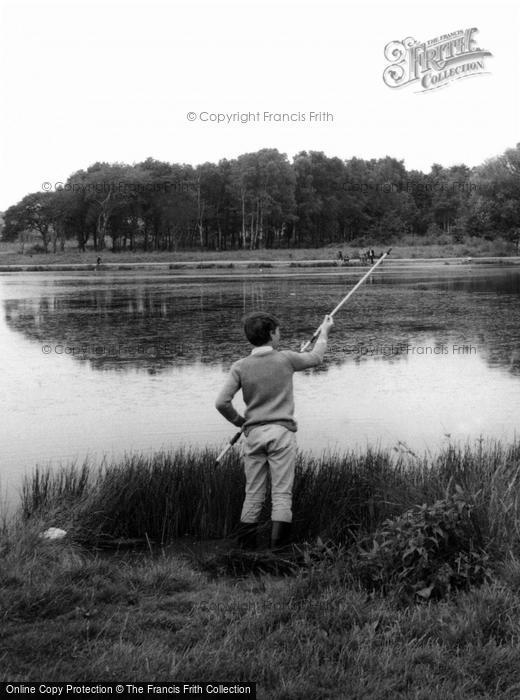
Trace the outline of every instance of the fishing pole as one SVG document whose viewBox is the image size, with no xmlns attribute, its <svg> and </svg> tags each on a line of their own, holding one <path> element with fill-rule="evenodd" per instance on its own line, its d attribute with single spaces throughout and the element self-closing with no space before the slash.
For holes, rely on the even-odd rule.
<svg viewBox="0 0 520 700">
<path fill-rule="evenodd" d="M 354 293 L 390 253 L 392 249 L 390 247 L 363 276 L 328 315 L 333 317 Z M 243 431 L 241 430 L 235 434 L 217 457 L 215 465 L 216 467 L 227 453 L 240 438 Z M 321 324 L 309 340 L 301 345 L 300 352 L 306 351 L 309 346 L 316 340 L 320 333 L 321 329 Z"/>
<path fill-rule="evenodd" d="M 387 257 L 391 251 L 390 247 L 366 273 L 348 293 L 337 305 L 331 312 L 329 316 L 333 317 L 336 313 L 346 302 L 362 284 L 382 262 Z M 310 339 L 300 347 L 300 352 L 304 352 L 319 335 L 321 328 L 321 324 Z"/>
</svg>

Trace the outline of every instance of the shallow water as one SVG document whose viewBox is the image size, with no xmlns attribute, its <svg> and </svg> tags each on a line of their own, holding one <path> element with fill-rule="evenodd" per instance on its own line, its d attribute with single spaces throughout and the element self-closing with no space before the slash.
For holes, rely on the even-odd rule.
<svg viewBox="0 0 520 700">
<path fill-rule="evenodd" d="M 3 458 L 0 489 L 9 491 L 20 484 L 21 475 L 38 463 L 117 457 L 130 450 L 150 451 L 182 444 L 219 447 L 236 431 L 212 407 L 231 362 L 250 351 L 239 324 L 243 313 L 260 309 L 274 312 L 282 321 L 282 345 L 296 350 L 362 274 L 360 269 L 294 274 L 272 270 L 260 276 L 223 273 L 191 276 L 186 272 L 11 273 L 0 276 L 3 400 L 0 407 Z M 433 452 L 449 440 L 466 442 L 486 438 L 513 440 L 520 411 L 520 269 L 471 266 L 418 265 L 407 268 L 388 267 L 377 271 L 338 314 L 324 366 L 295 376 L 295 393 L 300 447 L 316 452 L 374 445 Z"/>
</svg>

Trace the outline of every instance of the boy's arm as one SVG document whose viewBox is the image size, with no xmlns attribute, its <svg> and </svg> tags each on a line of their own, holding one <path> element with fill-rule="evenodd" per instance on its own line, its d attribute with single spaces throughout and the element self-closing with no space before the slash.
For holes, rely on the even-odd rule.
<svg viewBox="0 0 520 700">
<path fill-rule="evenodd" d="M 284 352 L 290 361 L 295 371 L 301 371 L 319 365 L 323 361 L 327 346 L 327 338 L 323 338 L 320 336 L 316 341 L 312 350 L 300 353 L 293 351 L 286 351 Z"/>
<path fill-rule="evenodd" d="M 218 411 L 230 422 L 239 428 L 244 424 L 245 420 L 235 409 L 232 404 L 232 400 L 234 396 L 240 388 L 240 376 L 235 366 L 233 365 L 224 386 L 218 395 L 215 404 Z"/>
<path fill-rule="evenodd" d="M 328 334 L 333 325 L 333 320 L 331 316 L 326 316 L 320 330 L 320 334 L 315 343 L 312 351 L 299 353 L 292 351 L 285 351 L 295 371 L 299 371 L 319 365 L 323 360 L 327 348 L 328 338 Z"/>
</svg>

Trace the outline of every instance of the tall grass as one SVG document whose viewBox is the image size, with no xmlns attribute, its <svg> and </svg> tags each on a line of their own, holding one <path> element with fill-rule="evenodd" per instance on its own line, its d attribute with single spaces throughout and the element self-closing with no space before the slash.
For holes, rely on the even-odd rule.
<svg viewBox="0 0 520 700">
<path fill-rule="evenodd" d="M 520 542 L 520 444 L 481 443 L 477 448 L 450 446 L 437 455 L 419 457 L 382 450 L 324 455 L 318 458 L 299 453 L 297 462 L 294 495 L 294 528 L 296 538 L 301 541 L 319 537 L 338 542 L 349 541 L 360 534 L 373 532 L 385 519 L 396 516 L 415 504 L 432 503 L 458 484 L 474 506 L 473 512 L 483 536 L 493 549 L 515 549 Z M 179 449 L 171 453 L 161 452 L 151 456 L 129 455 L 119 463 L 104 464 L 98 470 L 85 464 L 55 471 L 37 469 L 23 484 L 21 511 L 24 520 L 38 518 L 69 531 L 77 543 L 97 545 L 120 539 L 147 539 L 156 543 L 165 543 L 186 535 L 204 539 L 231 536 L 239 519 L 243 497 L 244 481 L 240 456 L 235 452 L 221 466 L 215 466 L 216 451 Z M 267 500 L 261 517 L 266 521 L 270 518 Z"/>
<path fill-rule="evenodd" d="M 167 549 L 108 556 L 77 544 L 99 544 L 111 538 L 144 537 L 164 542 L 187 533 L 202 537 L 230 535 L 240 514 L 243 484 L 242 465 L 236 453 L 216 469 L 213 451 L 180 450 L 148 457 L 130 456 L 115 464 L 72 466 L 56 472 L 38 470 L 25 482 L 20 515 L 0 532 L 0 617 L 2 621 L 1 681 L 25 680 L 118 681 L 167 681 L 173 677 L 257 681 L 259 698 L 434 698 L 517 698 L 520 685 L 520 532 L 520 445 L 480 444 L 476 448 L 452 446 L 437 455 L 421 458 L 381 450 L 321 456 L 299 455 L 294 495 L 296 536 L 304 540 L 320 535 L 333 541 L 299 548 L 309 559 L 286 578 L 267 576 L 213 578 Z M 399 545 L 419 534 L 427 532 L 428 515 L 436 511 L 434 522 L 449 532 L 448 511 L 439 502 L 455 503 L 463 491 L 464 519 L 451 522 L 456 528 L 466 523 L 471 539 L 474 533 L 468 518 L 475 516 L 484 543 L 500 552 L 502 561 L 494 563 L 493 580 L 455 588 L 442 598 L 426 597 L 419 581 L 411 582 L 413 597 L 404 599 L 401 588 L 388 588 L 384 596 L 361 580 L 363 572 L 376 571 L 377 560 L 362 568 L 358 545 L 378 538 L 388 554 L 400 553 Z M 72 536 L 58 541 L 41 539 L 42 530 L 52 525 L 65 527 Z M 396 565 L 409 568 L 422 563 L 405 555 Z M 411 506 L 423 503 L 434 505 L 413 510 L 414 518 L 400 515 Z M 390 556 L 389 583 L 400 573 Z M 470 545 L 459 554 L 478 553 Z M 405 529 L 407 522 L 422 528 Z"/>
</svg>

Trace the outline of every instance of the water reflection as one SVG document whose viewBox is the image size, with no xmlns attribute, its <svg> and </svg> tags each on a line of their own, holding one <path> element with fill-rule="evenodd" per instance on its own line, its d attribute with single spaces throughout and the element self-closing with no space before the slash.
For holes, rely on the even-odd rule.
<svg viewBox="0 0 520 700">
<path fill-rule="evenodd" d="M 323 313 L 330 310 L 348 289 L 348 283 L 325 277 L 311 279 L 244 280 L 173 282 L 169 279 L 120 279 L 98 282 L 87 276 L 64 288 L 52 280 L 41 285 L 38 296 L 22 295 L 2 300 L 7 328 L 22 334 L 39 346 L 49 345 L 53 354 L 67 355 L 98 370 L 162 372 L 170 367 L 198 362 L 216 364 L 229 362 L 249 350 L 241 330 L 240 319 L 247 312 L 257 309 L 270 310 L 282 319 L 284 346 L 295 348 L 313 332 Z M 473 346 L 491 366 L 500 366 L 515 374 L 520 374 L 519 347 L 518 343 L 520 279 L 518 271 L 472 276 L 468 270 L 445 276 L 441 267 L 436 276 L 427 275 L 418 280 L 409 275 L 390 273 L 371 280 L 338 315 L 327 366 L 349 362 L 361 363 L 370 358 L 390 362 L 401 362 L 425 345 L 426 338 L 432 338 L 436 348 L 466 345 Z"/>
</svg>

